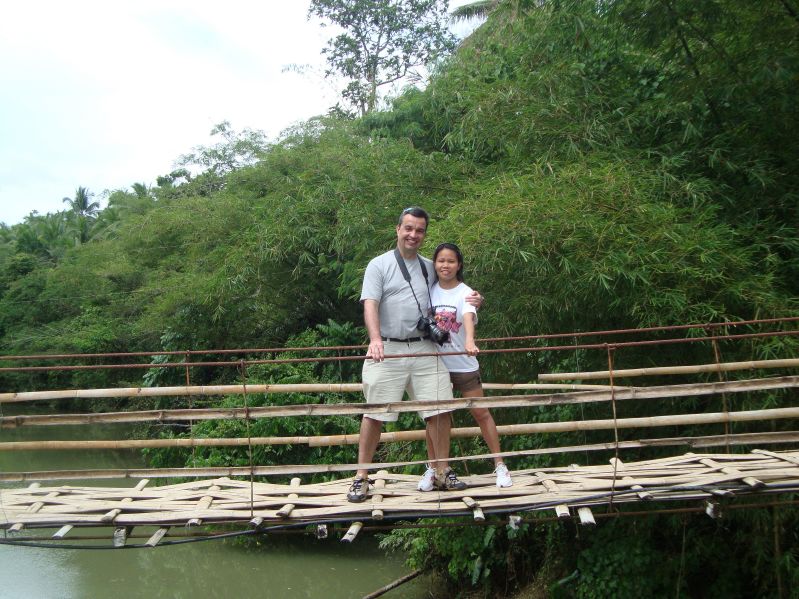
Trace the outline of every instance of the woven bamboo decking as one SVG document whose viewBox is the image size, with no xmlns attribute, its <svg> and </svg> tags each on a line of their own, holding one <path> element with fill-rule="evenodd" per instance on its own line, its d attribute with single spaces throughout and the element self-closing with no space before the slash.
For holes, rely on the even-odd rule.
<svg viewBox="0 0 799 599">
<path fill-rule="evenodd" d="M 612 460 L 609 465 L 538 469 L 513 472 L 513 487 L 496 489 L 493 474 L 461 477 L 469 486 L 466 490 L 422 493 L 415 488 L 420 477 L 381 471 L 372 477 L 375 483 L 366 502 L 357 505 L 346 501 L 349 478 L 324 483 L 302 484 L 297 477 L 288 485 L 221 478 L 152 487 L 145 478 L 132 488 L 32 485 L 26 488 L 0 490 L 0 528 L 16 531 L 26 528 L 113 526 L 118 527 L 149 526 L 167 527 L 219 523 L 237 523 L 252 526 L 391 519 L 431 518 L 470 514 L 479 520 L 492 513 L 510 513 L 537 510 L 554 510 L 560 517 L 569 517 L 570 510 L 614 503 L 649 501 L 702 500 L 717 496 L 753 493 L 789 493 L 799 490 L 799 451 L 772 452 L 757 449 L 747 454 L 695 454 L 631 463 Z M 579 516 L 590 518 L 590 512 L 581 509 Z"/>
</svg>

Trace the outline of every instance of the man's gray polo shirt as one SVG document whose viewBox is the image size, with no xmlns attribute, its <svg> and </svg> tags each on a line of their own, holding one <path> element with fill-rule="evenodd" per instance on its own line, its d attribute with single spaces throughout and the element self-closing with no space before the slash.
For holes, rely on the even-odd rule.
<svg viewBox="0 0 799 599">
<path fill-rule="evenodd" d="M 416 326 L 421 315 L 414 296 L 414 292 L 425 316 L 429 315 L 430 303 L 428 290 L 418 260 L 424 260 L 427 270 L 428 285 L 432 285 L 436 279 L 435 271 L 431 260 L 421 257 L 405 262 L 413 287 L 413 292 L 403 276 L 395 257 L 394 249 L 371 260 L 366 268 L 360 300 L 372 299 L 379 302 L 380 336 L 401 339 L 421 336 L 425 333 L 418 330 Z"/>
</svg>

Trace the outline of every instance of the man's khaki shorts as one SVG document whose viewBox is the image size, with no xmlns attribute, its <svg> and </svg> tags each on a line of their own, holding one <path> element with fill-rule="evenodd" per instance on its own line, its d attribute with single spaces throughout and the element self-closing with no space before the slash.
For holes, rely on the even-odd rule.
<svg viewBox="0 0 799 599">
<path fill-rule="evenodd" d="M 433 356 L 388 358 L 381 362 L 375 362 L 368 358 L 364 363 L 362 374 L 363 390 L 367 404 L 377 404 L 397 402 L 401 401 L 406 390 L 410 400 L 424 400 L 429 401 L 448 400 L 453 398 L 449 373 L 440 358 Z M 429 339 L 413 342 L 384 341 L 384 353 L 388 356 L 400 354 L 434 353 L 439 350 Z M 384 422 L 395 422 L 398 418 L 398 412 L 365 413 L 367 417 Z M 453 411 L 452 409 L 418 411 L 419 415 L 425 419 L 436 415 Z"/>
</svg>

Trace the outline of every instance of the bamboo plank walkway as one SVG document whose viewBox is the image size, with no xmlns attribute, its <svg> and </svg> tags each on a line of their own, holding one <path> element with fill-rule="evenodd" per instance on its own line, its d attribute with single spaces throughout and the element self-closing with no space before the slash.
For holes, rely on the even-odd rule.
<svg viewBox="0 0 799 599">
<path fill-rule="evenodd" d="M 118 527 L 149 526 L 167 527 L 219 523 L 235 523 L 253 526 L 410 518 L 432 518 L 469 514 L 479 521 L 490 514 L 554 509 L 561 518 L 580 508 L 613 504 L 646 501 L 704 500 L 709 498 L 752 493 L 787 493 L 799 491 L 799 451 L 776 452 L 755 450 L 747 454 L 694 454 L 630 463 L 613 459 L 605 465 L 513 471 L 513 487 L 496 489 L 493 474 L 461 477 L 470 485 L 466 490 L 422 493 L 415 488 L 420 477 L 381 471 L 371 477 L 376 482 L 366 503 L 352 504 L 345 499 L 349 478 L 323 483 L 303 484 L 295 477 L 289 485 L 220 478 L 153 487 L 146 478 L 131 488 L 68 486 L 41 486 L 37 482 L 26 488 L 0 489 L 0 528 L 16 531 L 26 528 L 113 526 Z"/>
</svg>

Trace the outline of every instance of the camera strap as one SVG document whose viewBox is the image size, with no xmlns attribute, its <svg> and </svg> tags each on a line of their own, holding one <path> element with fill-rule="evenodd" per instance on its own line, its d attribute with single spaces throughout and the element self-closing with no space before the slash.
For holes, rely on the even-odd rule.
<svg viewBox="0 0 799 599">
<path fill-rule="evenodd" d="M 397 248 L 394 249 L 394 254 L 401 272 L 402 272 L 404 278 L 408 284 L 411 290 L 419 311 L 422 316 L 425 316 L 411 283 L 411 277 L 404 260 L 401 254 Z M 417 256 L 426 285 L 429 295 L 429 287 L 427 270 L 423 260 Z M 432 301 L 431 303 L 431 309 L 432 307 Z"/>
</svg>

